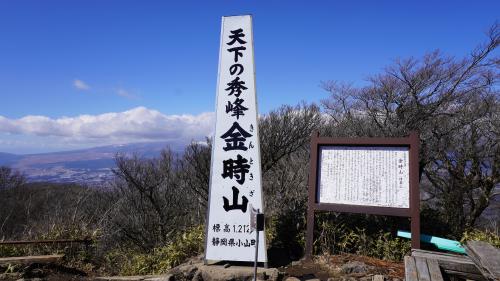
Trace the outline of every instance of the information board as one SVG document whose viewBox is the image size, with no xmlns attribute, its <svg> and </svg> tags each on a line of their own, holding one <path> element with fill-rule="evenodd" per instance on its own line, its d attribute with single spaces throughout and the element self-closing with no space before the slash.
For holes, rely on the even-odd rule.
<svg viewBox="0 0 500 281">
<path fill-rule="evenodd" d="M 311 149 L 307 220 L 306 247 L 306 257 L 310 258 L 313 252 L 314 230 L 314 220 L 315 212 L 342 212 L 407 217 L 410 218 L 412 248 L 420 249 L 420 226 L 419 207 L 420 203 L 419 184 L 419 135 L 413 131 L 408 137 L 392 138 L 337 138 L 321 137 L 315 132 L 311 139 Z"/>
<path fill-rule="evenodd" d="M 257 117 L 257 107 L 255 87 L 255 71 L 253 55 L 253 43 L 252 20 L 251 15 L 240 16 L 222 17 L 222 24 L 219 61 L 219 69 L 216 104 L 216 120 L 212 151 L 207 229 L 205 253 L 205 260 L 246 261 L 254 261 L 257 242 L 255 230 L 250 228 L 250 215 L 252 207 L 263 212 L 261 180 L 261 171 L 260 150 Z M 258 262 L 267 262 L 266 251 L 266 244 L 264 231 L 260 231 L 259 236 Z"/>
<path fill-rule="evenodd" d="M 409 208 L 409 147 L 376 147 L 350 146 L 327 146 L 320 148 L 318 181 L 319 185 L 318 202 L 323 203 L 329 203 L 402 208 Z"/>
</svg>

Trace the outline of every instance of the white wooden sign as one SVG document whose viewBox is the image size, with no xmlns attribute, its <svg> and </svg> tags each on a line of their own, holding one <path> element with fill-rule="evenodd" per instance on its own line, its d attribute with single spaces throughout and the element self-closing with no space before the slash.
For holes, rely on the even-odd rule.
<svg viewBox="0 0 500 281">
<path fill-rule="evenodd" d="M 327 146 L 320 149 L 320 155 L 318 179 L 319 184 L 318 203 L 329 203 L 385 207 L 409 208 L 409 147 L 363 147 Z"/>
<path fill-rule="evenodd" d="M 250 229 L 250 205 L 263 212 L 261 180 L 261 173 L 260 150 L 257 119 L 257 109 L 255 85 L 255 72 L 253 56 L 253 44 L 252 19 L 250 15 L 240 16 L 223 17 L 222 22 L 216 107 L 216 122 L 212 153 L 205 260 L 255 261 L 256 233 Z M 260 232 L 259 243 L 259 262 L 267 262 L 266 251 L 266 244 L 264 232 Z"/>
</svg>

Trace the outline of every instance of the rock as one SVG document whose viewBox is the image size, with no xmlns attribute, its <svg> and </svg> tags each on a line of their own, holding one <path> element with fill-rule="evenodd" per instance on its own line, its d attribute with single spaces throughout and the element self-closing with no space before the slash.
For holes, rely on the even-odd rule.
<svg viewBox="0 0 500 281">
<path fill-rule="evenodd" d="M 229 280 L 234 281 L 249 281 L 253 280 L 253 267 L 236 266 L 232 266 L 228 268 L 218 265 L 203 265 L 199 267 L 199 273 L 202 281 L 225 281 Z M 279 271 L 275 268 L 258 268 L 257 279 L 261 280 L 272 281 L 277 281 L 279 276 Z"/>
<path fill-rule="evenodd" d="M 284 280 L 286 281 L 301 281 L 299 278 L 295 277 L 289 277 Z"/>
<path fill-rule="evenodd" d="M 373 277 L 373 281 L 384 281 L 384 279 L 385 279 L 383 275 L 374 275 Z"/>
<path fill-rule="evenodd" d="M 166 275 L 156 276 L 144 279 L 144 281 L 173 281 L 173 275 L 170 274 Z"/>
<path fill-rule="evenodd" d="M 172 269 L 169 273 L 171 276 L 169 280 L 170 281 L 191 281 L 198 271 L 199 267 L 203 265 L 202 263 L 196 263 L 194 264 L 183 264 L 176 267 Z"/>
<path fill-rule="evenodd" d="M 310 274 L 305 274 L 299 277 L 301 278 L 298 279 L 303 280 L 307 280 L 316 279 L 316 276 L 314 274 L 308 273 Z"/>
<path fill-rule="evenodd" d="M 20 276 L 20 274 L 18 273 L 2 273 L 4 274 L 0 274 L 0 280 L 17 280 Z"/>
<path fill-rule="evenodd" d="M 192 281 L 203 281 L 203 279 L 201 275 L 201 272 L 198 270 L 193 277 Z M 168 280 L 171 281 L 176 281 L 174 280 Z"/>
<path fill-rule="evenodd" d="M 342 276 L 341 277 L 331 278 L 332 281 L 350 281 L 354 280 L 358 281 L 356 279 L 352 277 Z"/>
<path fill-rule="evenodd" d="M 146 276 L 120 276 L 102 277 L 97 277 L 93 280 L 108 281 L 137 281 L 150 280 L 147 278 L 152 278 L 155 276 L 148 275 Z"/>
<path fill-rule="evenodd" d="M 330 277 L 326 280 L 329 281 L 341 281 L 344 280 L 340 277 Z"/>
<path fill-rule="evenodd" d="M 282 275 L 280 273 L 278 269 L 274 268 L 265 268 L 262 270 L 262 274 L 261 275 L 258 271 L 257 278 L 266 281 L 275 281 L 280 280 L 282 279 Z"/>
<path fill-rule="evenodd" d="M 357 261 L 353 261 L 347 263 L 342 266 L 341 271 L 342 273 L 347 274 L 357 273 L 366 274 L 371 268 L 371 267 L 362 262 Z"/>
</svg>

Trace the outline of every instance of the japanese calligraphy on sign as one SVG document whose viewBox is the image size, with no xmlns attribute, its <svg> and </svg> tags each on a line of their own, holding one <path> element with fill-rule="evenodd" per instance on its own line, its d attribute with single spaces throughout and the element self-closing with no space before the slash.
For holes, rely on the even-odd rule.
<svg viewBox="0 0 500 281">
<path fill-rule="evenodd" d="M 320 152 L 320 164 L 318 176 L 319 189 L 318 196 L 318 203 L 329 203 L 384 207 L 409 208 L 409 147 L 344 147 L 334 146 L 332 147 L 321 147 Z"/>
<path fill-rule="evenodd" d="M 250 229 L 250 206 L 262 210 L 261 168 L 257 120 L 257 111 L 255 87 L 255 75 L 253 55 L 253 44 L 252 21 L 251 15 L 242 16 L 222 17 L 222 23 L 216 107 L 216 123 L 213 144 L 210 183 L 210 190 L 207 227 L 205 259 L 212 260 L 255 261 L 256 236 L 255 230 Z M 264 231 L 259 233 L 259 262 L 267 262 Z"/>
</svg>

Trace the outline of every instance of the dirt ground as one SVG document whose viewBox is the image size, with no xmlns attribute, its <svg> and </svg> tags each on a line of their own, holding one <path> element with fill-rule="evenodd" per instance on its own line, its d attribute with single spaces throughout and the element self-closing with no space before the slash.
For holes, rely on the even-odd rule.
<svg viewBox="0 0 500 281">
<path fill-rule="evenodd" d="M 363 256 L 351 255 L 333 255 L 331 256 L 321 256 L 317 257 L 312 261 L 301 261 L 292 263 L 291 265 L 280 268 L 280 271 L 285 272 L 285 277 L 298 277 L 303 280 L 312 279 L 316 278 L 322 280 L 326 280 L 330 278 L 352 277 L 358 279 L 365 276 L 382 275 L 392 279 L 404 279 L 404 262 L 391 262 Z M 361 262 L 369 266 L 371 268 L 365 273 L 356 273 L 346 274 L 341 271 L 342 266 L 353 261 Z"/>
</svg>

